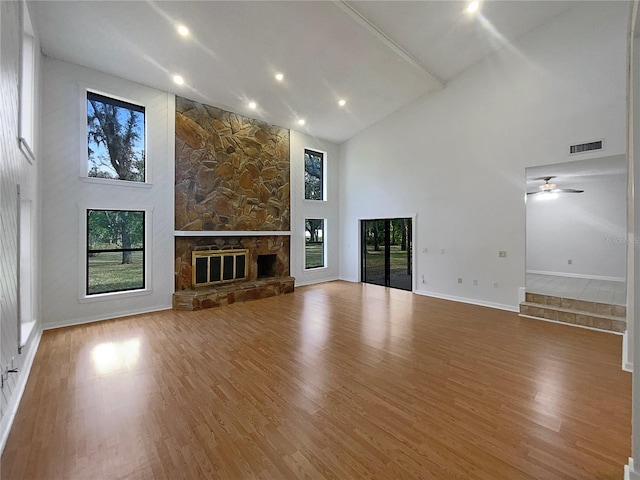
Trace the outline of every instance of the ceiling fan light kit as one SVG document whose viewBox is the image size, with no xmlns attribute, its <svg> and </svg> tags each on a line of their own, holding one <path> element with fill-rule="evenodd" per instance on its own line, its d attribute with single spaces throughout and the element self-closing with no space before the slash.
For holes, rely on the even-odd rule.
<svg viewBox="0 0 640 480">
<path fill-rule="evenodd" d="M 544 177 L 538 177 L 533 180 L 539 180 L 544 182 L 538 186 L 539 190 L 531 192 L 527 192 L 527 195 L 541 194 L 572 193 L 582 193 L 585 191 L 583 190 L 567 188 L 561 189 L 555 187 L 557 187 L 556 183 L 551 182 L 551 179 L 556 178 L 555 176 L 548 176 Z"/>
</svg>

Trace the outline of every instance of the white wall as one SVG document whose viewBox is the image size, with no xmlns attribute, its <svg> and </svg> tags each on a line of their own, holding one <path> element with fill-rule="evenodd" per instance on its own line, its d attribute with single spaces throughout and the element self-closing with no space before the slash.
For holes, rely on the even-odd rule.
<svg viewBox="0 0 640 480">
<path fill-rule="evenodd" d="M 18 352 L 18 210 L 17 185 L 21 186 L 22 197 L 32 200 L 32 215 L 36 220 L 39 214 L 38 173 L 40 159 L 39 152 L 39 131 L 37 125 L 34 134 L 35 161 L 31 164 L 20 150 L 18 142 L 19 130 L 19 85 L 22 5 L 18 2 L 0 2 L 0 212 L 1 223 L 0 236 L 0 288 L 1 300 L 0 327 L 0 365 L 4 367 L 14 359 L 14 366 L 19 371 L 9 375 L 0 394 L 0 451 L 3 447 L 16 411 L 40 337 L 40 324 L 37 325 L 19 354 Z M 35 69 L 36 81 L 35 116 L 39 116 L 40 100 L 39 79 L 40 63 L 39 43 L 36 35 L 36 48 Z M 38 223 L 34 222 L 32 245 L 34 257 L 38 258 L 39 246 L 37 237 Z M 37 286 L 39 274 L 37 261 L 33 260 L 33 277 Z M 40 318 L 36 290 L 33 313 L 35 319 Z"/>
<path fill-rule="evenodd" d="M 296 285 L 302 285 L 337 279 L 339 275 L 339 257 L 338 253 L 339 243 L 339 166 L 338 147 L 334 144 L 310 136 L 296 131 L 291 131 L 290 142 L 291 181 L 291 224 L 290 265 L 291 275 L 296 278 Z M 326 202 L 305 200 L 304 177 L 304 149 L 309 149 L 325 153 L 326 171 Z M 305 238 L 305 218 L 320 218 L 325 219 L 325 239 L 326 245 L 325 268 L 317 268 L 305 270 L 304 246 Z"/>
<path fill-rule="evenodd" d="M 42 119 L 43 173 L 42 197 L 43 201 L 42 232 L 43 251 L 42 262 L 42 288 L 43 324 L 46 328 L 114 317 L 170 307 L 174 283 L 173 267 L 174 249 L 173 235 L 174 217 L 173 209 L 175 101 L 173 95 L 56 59 L 45 57 L 43 64 L 43 115 Z M 80 220 L 87 208 L 130 209 L 151 209 L 151 231 L 146 244 L 149 271 L 147 291 L 142 294 L 127 293 L 96 296 L 89 299 L 82 298 L 84 283 L 84 228 Z M 81 178 L 84 167 L 81 162 L 81 150 L 86 148 L 86 118 L 81 118 L 82 106 L 86 101 L 85 88 L 92 88 L 145 106 L 147 127 L 146 154 L 148 185 L 97 182 Z"/>
<path fill-rule="evenodd" d="M 625 107 L 626 2 L 582 2 L 573 9 L 528 33 L 515 43 L 475 65 L 448 83 L 444 90 L 413 103 L 352 138 L 341 146 L 341 221 L 340 278 L 359 281 L 358 246 L 358 218 L 394 216 L 396 212 L 417 212 L 417 230 L 413 245 L 417 256 L 417 278 L 424 274 L 426 283 L 418 283 L 418 292 L 514 309 L 518 306 L 518 288 L 524 286 L 524 237 L 525 233 L 524 168 L 529 166 L 567 161 L 568 145 L 604 137 L 610 155 L 626 152 Z M 500 250 L 507 251 L 507 258 L 497 258 Z"/>
<path fill-rule="evenodd" d="M 626 277 L 626 175 L 618 175 L 611 178 L 601 177 L 582 177 L 577 188 L 584 189 L 584 193 L 576 194 L 558 194 L 556 198 L 548 199 L 541 195 L 532 195 L 527 198 L 526 215 L 526 264 L 527 272 L 541 273 L 625 281 Z M 621 159 L 626 162 L 623 155 Z"/>
</svg>

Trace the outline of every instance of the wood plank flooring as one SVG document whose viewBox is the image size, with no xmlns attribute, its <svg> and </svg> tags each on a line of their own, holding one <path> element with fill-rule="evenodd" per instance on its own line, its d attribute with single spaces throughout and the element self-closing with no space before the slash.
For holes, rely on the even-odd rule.
<svg viewBox="0 0 640 480">
<path fill-rule="evenodd" d="M 2 457 L 2 479 L 486 479 L 620 479 L 630 452 L 631 375 L 620 370 L 621 337 L 518 317 L 515 313 L 433 299 L 373 285 L 334 282 L 299 288 L 293 294 L 196 312 L 160 312 L 45 332 L 12 430 Z"/>
</svg>

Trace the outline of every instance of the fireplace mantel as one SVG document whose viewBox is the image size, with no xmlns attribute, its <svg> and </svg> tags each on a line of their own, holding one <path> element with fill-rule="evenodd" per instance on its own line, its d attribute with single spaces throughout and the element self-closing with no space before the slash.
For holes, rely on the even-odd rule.
<svg viewBox="0 0 640 480">
<path fill-rule="evenodd" d="M 241 237 L 264 236 L 291 236 L 291 231 L 269 231 L 265 230 L 255 231 L 245 231 L 247 230 L 239 231 L 200 231 L 174 230 L 174 237 Z"/>
</svg>

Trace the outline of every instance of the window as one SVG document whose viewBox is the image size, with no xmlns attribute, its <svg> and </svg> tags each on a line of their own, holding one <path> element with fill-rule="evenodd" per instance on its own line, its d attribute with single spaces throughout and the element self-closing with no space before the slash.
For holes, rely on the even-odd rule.
<svg viewBox="0 0 640 480">
<path fill-rule="evenodd" d="M 88 177 L 113 179 L 137 182 L 145 182 L 145 107 L 112 98 L 87 90 L 87 125 Z"/>
<path fill-rule="evenodd" d="M 145 285 L 145 211 L 104 210 L 87 209 L 87 218 L 86 295 L 144 289 Z"/>
<path fill-rule="evenodd" d="M 324 267 L 325 249 L 324 239 L 325 225 L 325 219 L 305 219 L 305 269 L 310 269 Z"/>
<path fill-rule="evenodd" d="M 323 153 L 305 149 L 304 153 L 305 167 L 304 177 L 305 183 L 305 199 L 310 200 L 325 200 L 324 193 L 324 155 Z"/>
<path fill-rule="evenodd" d="M 35 288 L 33 270 L 33 209 L 32 200 L 25 198 L 18 184 L 17 192 L 18 196 L 18 233 L 19 289 L 19 303 L 18 342 L 19 354 L 21 348 L 26 344 L 35 325 L 35 319 L 33 305 L 33 298 Z"/>
</svg>

